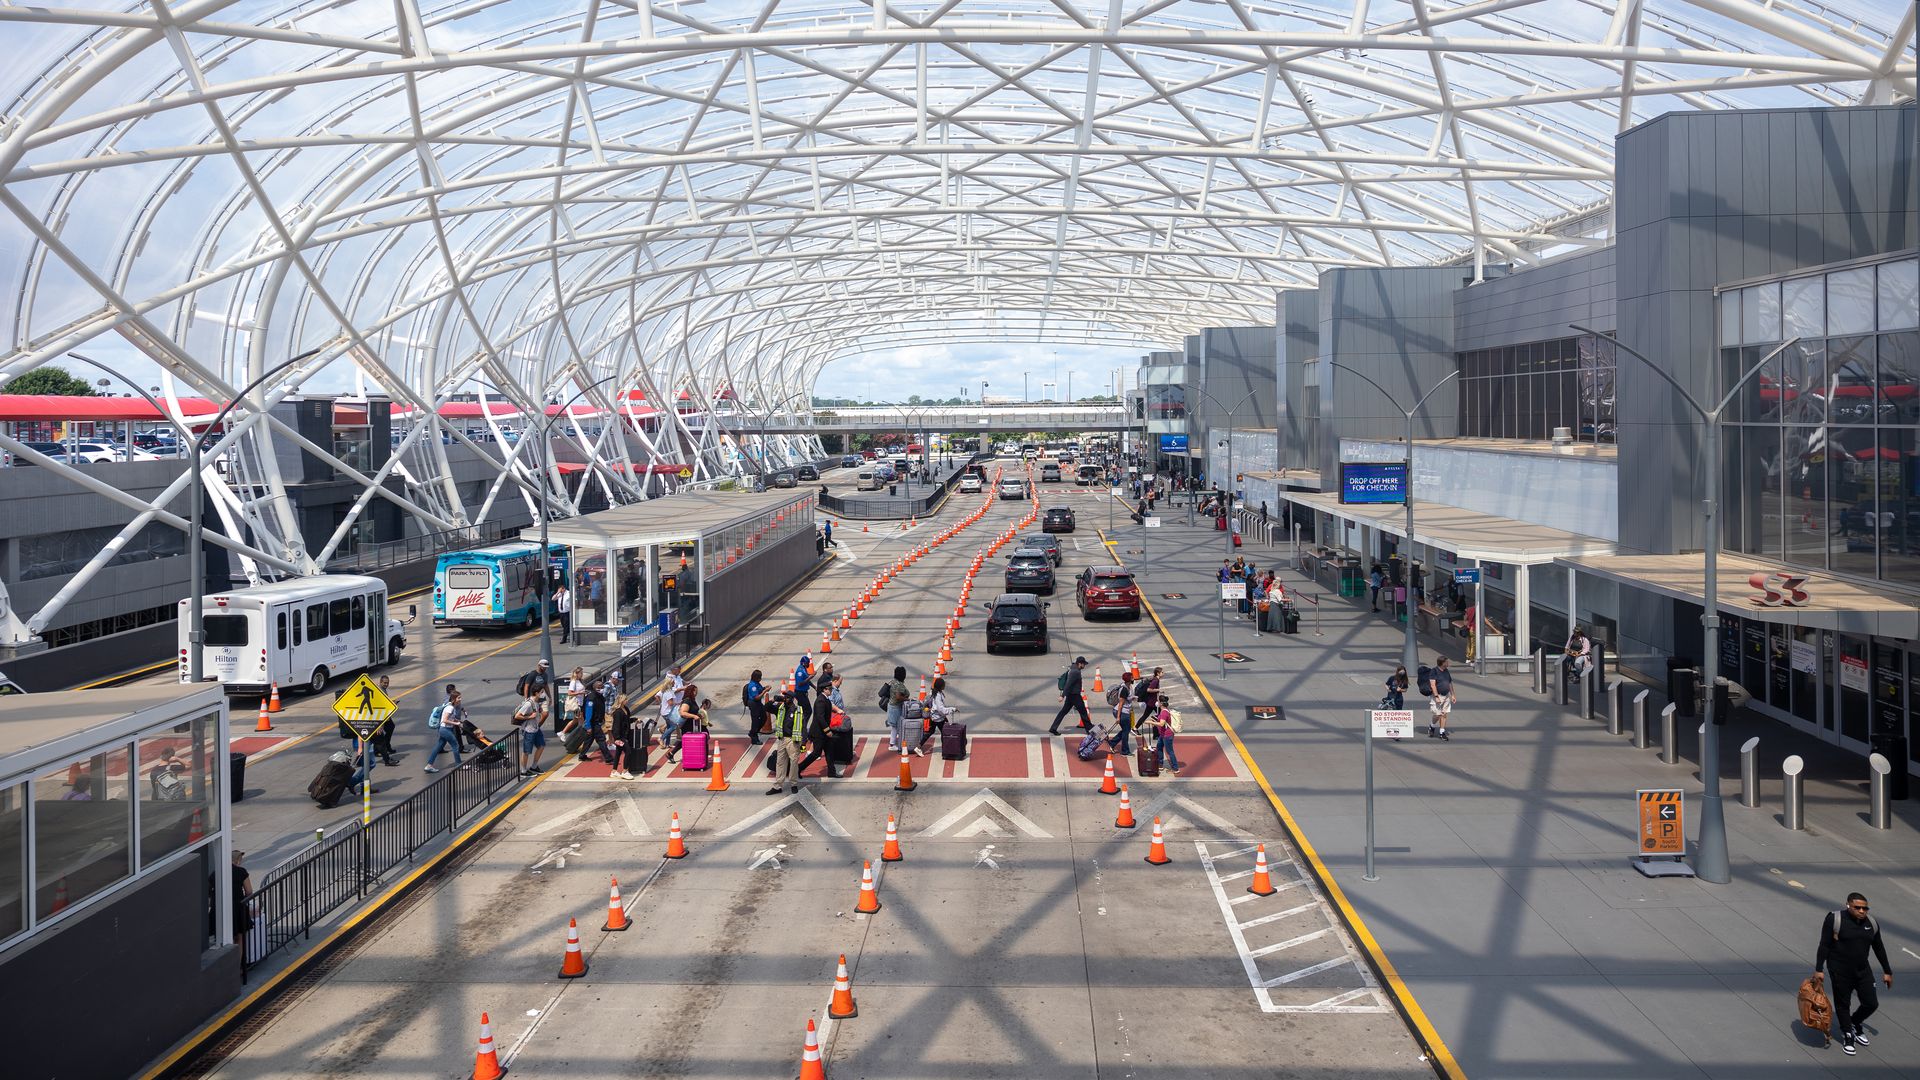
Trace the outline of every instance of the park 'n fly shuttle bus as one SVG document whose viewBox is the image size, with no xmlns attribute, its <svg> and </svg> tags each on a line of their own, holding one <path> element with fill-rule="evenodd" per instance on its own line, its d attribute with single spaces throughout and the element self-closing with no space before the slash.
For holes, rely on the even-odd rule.
<svg viewBox="0 0 1920 1080">
<path fill-rule="evenodd" d="M 541 557 L 538 541 L 511 541 L 480 549 L 440 555 L 435 573 L 433 625 L 469 628 L 534 626 L 539 618 Z M 565 545 L 551 544 L 548 559 L 555 581 L 566 581 L 568 549 Z"/>
</svg>

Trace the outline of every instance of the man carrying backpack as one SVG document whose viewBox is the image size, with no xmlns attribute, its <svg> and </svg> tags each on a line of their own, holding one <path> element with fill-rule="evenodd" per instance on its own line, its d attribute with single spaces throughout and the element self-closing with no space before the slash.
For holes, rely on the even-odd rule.
<svg viewBox="0 0 1920 1080">
<path fill-rule="evenodd" d="M 748 714 L 750 744 L 758 746 L 761 742 L 760 733 L 766 727 L 767 717 L 766 703 L 767 689 L 762 682 L 763 675 L 761 669 L 754 669 L 742 692 L 742 703 Z"/>
<path fill-rule="evenodd" d="M 522 698 L 539 698 L 546 701 L 551 680 L 548 661 L 542 659 L 528 672 L 522 675 L 516 682 L 515 693 Z M 556 717 L 556 733 L 561 725 Z"/>
<path fill-rule="evenodd" d="M 1082 670 L 1088 662 L 1086 657 L 1078 656 L 1056 682 L 1062 704 L 1051 725 L 1049 735 L 1059 736 L 1059 724 L 1070 712 L 1077 711 L 1080 717 L 1080 727 L 1084 729 L 1092 725 L 1083 692 Z"/>
<path fill-rule="evenodd" d="M 1856 1054 L 1856 1045 L 1868 1045 L 1870 1041 L 1863 1022 L 1877 1010 L 1878 1000 L 1869 963 L 1869 955 L 1876 956 L 1883 971 L 1882 980 L 1889 990 L 1892 986 L 1892 974 L 1879 926 L 1869 916 L 1869 904 L 1863 894 L 1849 893 L 1845 909 L 1826 914 L 1816 956 L 1815 975 L 1827 969 L 1832 979 L 1833 1022 L 1847 1056 Z M 1860 1008 L 1850 1011 L 1850 999 L 1857 994 Z"/>
<path fill-rule="evenodd" d="M 1449 668 L 1449 659 L 1441 655 L 1432 667 L 1422 665 L 1417 671 L 1417 685 L 1421 694 L 1427 698 L 1431 719 L 1427 727 L 1427 737 L 1449 741 L 1447 723 L 1455 701 L 1453 680 Z"/>
</svg>

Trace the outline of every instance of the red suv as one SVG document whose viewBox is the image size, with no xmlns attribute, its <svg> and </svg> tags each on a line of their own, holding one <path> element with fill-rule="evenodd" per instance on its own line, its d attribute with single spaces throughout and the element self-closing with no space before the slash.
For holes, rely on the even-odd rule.
<svg viewBox="0 0 1920 1080">
<path fill-rule="evenodd" d="M 1076 578 L 1076 600 L 1083 616 L 1090 619 L 1096 614 L 1123 612 L 1137 620 L 1141 613 L 1141 600 L 1139 590 L 1130 571 L 1117 567 L 1089 567 Z"/>
</svg>

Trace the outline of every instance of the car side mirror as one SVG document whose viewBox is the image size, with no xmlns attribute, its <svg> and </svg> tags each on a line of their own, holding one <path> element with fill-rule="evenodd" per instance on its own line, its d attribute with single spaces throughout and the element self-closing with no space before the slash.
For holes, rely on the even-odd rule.
<svg viewBox="0 0 1920 1080">
<path fill-rule="evenodd" d="M 408 608 L 408 618 L 410 622 L 417 619 L 417 605 L 410 604 Z"/>
</svg>

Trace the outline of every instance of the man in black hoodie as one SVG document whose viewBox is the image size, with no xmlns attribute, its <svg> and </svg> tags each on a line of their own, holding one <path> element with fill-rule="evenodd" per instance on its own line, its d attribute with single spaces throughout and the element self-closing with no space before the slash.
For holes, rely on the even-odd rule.
<svg viewBox="0 0 1920 1080">
<path fill-rule="evenodd" d="M 1844 910 L 1826 914 L 1816 956 L 1815 975 L 1827 968 L 1831 977 L 1834 1022 L 1846 1055 L 1856 1055 L 1856 1045 L 1867 1045 L 1869 1041 L 1863 1022 L 1877 1010 L 1878 1000 L 1869 964 L 1869 953 L 1878 958 L 1885 986 L 1891 990 L 1893 978 L 1878 924 L 1869 918 L 1869 905 L 1862 893 L 1850 893 Z M 1861 1008 L 1850 1013 L 1849 1001 L 1857 993 Z"/>
</svg>

